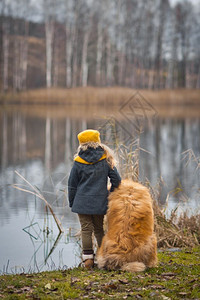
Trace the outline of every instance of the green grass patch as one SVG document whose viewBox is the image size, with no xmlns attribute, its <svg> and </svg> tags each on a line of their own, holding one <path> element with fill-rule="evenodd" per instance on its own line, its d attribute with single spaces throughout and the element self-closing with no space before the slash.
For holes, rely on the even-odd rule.
<svg viewBox="0 0 200 300">
<path fill-rule="evenodd" d="M 200 248 L 182 249 L 181 251 L 173 252 L 164 250 L 158 253 L 159 263 L 158 268 L 152 268 L 140 273 L 131 273 L 120 271 L 114 271 L 100 270 L 96 268 L 90 271 L 81 268 L 77 268 L 61 271 L 45 272 L 34 274 L 6 275 L 0 276 L 0 298 L 9 299 L 132 299 L 200 299 Z"/>
</svg>

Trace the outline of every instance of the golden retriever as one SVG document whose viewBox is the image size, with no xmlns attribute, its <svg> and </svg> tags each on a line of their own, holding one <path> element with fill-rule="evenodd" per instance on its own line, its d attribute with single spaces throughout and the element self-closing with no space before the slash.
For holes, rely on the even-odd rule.
<svg viewBox="0 0 200 300">
<path fill-rule="evenodd" d="M 97 256 L 97 263 L 99 268 L 106 268 L 112 270 L 118 269 L 125 270 L 130 272 L 143 271 L 148 267 L 153 267 L 157 265 L 157 240 L 153 231 L 154 229 L 154 221 L 152 205 L 152 199 L 147 188 L 136 182 L 129 180 L 122 180 L 120 186 L 113 191 L 109 196 L 109 201 L 107 215 L 107 232 L 103 238 L 101 246 L 98 251 Z"/>
</svg>

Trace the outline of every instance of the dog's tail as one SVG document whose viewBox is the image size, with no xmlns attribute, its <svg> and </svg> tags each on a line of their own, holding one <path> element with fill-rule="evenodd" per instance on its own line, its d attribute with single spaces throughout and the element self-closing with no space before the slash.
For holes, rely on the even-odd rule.
<svg viewBox="0 0 200 300">
<path fill-rule="evenodd" d="M 145 264 L 141 262 L 129 262 L 131 263 L 127 263 L 122 266 L 121 270 L 127 271 L 130 272 L 140 272 L 145 270 L 146 268 Z"/>
</svg>

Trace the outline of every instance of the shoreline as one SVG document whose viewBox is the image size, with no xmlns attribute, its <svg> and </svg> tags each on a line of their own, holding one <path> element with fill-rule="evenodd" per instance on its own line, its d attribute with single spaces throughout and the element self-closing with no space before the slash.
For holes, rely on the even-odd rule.
<svg viewBox="0 0 200 300">
<path fill-rule="evenodd" d="M 50 104 L 54 105 L 59 104 L 94 104 L 98 105 L 104 103 L 108 105 L 113 104 L 117 105 L 122 104 L 125 100 L 128 101 L 132 97 L 136 97 L 140 100 L 144 101 L 149 102 L 154 105 L 173 105 L 177 104 L 192 105 L 190 104 L 200 105 L 200 89 L 185 89 L 163 90 L 141 90 L 128 88 L 124 87 L 117 87 L 81 87 L 68 89 L 64 88 L 60 88 L 38 89 L 30 90 L 19 92 L 14 92 L 0 93 L 0 104 L 22 104 L 20 103 L 29 104 Z"/>
<path fill-rule="evenodd" d="M 161 118 L 174 118 L 178 119 L 191 118 L 199 118 L 200 114 L 200 90 L 173 90 L 151 91 L 145 90 L 139 91 L 131 89 L 118 87 L 114 88 L 90 88 L 58 89 L 43 89 L 35 90 L 13 94 L 0 94 L 0 112 L 5 111 L 9 113 L 13 111 L 19 111 L 25 115 L 30 116 L 35 116 L 43 118 L 47 116 L 51 118 L 64 118 L 69 117 L 74 118 L 78 118 L 84 114 L 86 119 L 108 117 L 114 114 L 116 119 L 123 119 L 123 116 L 120 112 L 121 108 L 126 106 L 126 112 L 130 109 L 134 109 L 134 112 L 144 109 L 146 114 L 151 118 L 152 113 L 156 112 L 157 116 Z"/>
<path fill-rule="evenodd" d="M 111 297 L 115 299 L 126 299 L 130 297 L 149 299 L 178 299 L 182 298 L 193 299 L 199 299 L 200 295 L 199 282 L 200 266 L 199 262 L 200 256 L 200 247 L 197 248 L 184 248 L 176 252 L 163 250 L 165 251 L 158 253 L 159 261 L 158 267 L 148 269 L 143 272 L 133 273 L 118 270 L 114 271 L 100 270 L 96 268 L 89 270 L 84 269 L 80 267 L 71 269 L 25 274 L 25 273 L 14 275 L 0 275 L 0 298 L 9 299 L 66 299 L 110 299 Z"/>
</svg>

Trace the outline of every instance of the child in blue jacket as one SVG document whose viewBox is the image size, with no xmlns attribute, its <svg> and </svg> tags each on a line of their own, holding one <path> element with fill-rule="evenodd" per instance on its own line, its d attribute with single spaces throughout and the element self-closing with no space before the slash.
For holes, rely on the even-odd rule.
<svg viewBox="0 0 200 300">
<path fill-rule="evenodd" d="M 79 220 L 81 225 L 81 229 L 83 252 L 83 260 L 86 268 L 91 268 L 94 264 L 94 255 L 92 239 L 93 231 L 97 241 L 98 246 L 99 248 L 104 234 L 103 225 L 103 220 L 107 210 L 108 200 L 108 191 L 107 189 L 108 177 L 110 178 L 111 186 L 110 193 L 120 184 L 121 180 L 120 176 L 115 166 L 114 158 L 111 151 L 108 147 L 101 143 L 100 138 L 100 133 L 95 130 L 86 130 L 78 134 L 79 146 L 77 155 L 75 155 L 74 162 L 69 178 L 68 182 L 69 204 L 73 212 L 78 213 Z"/>
</svg>

